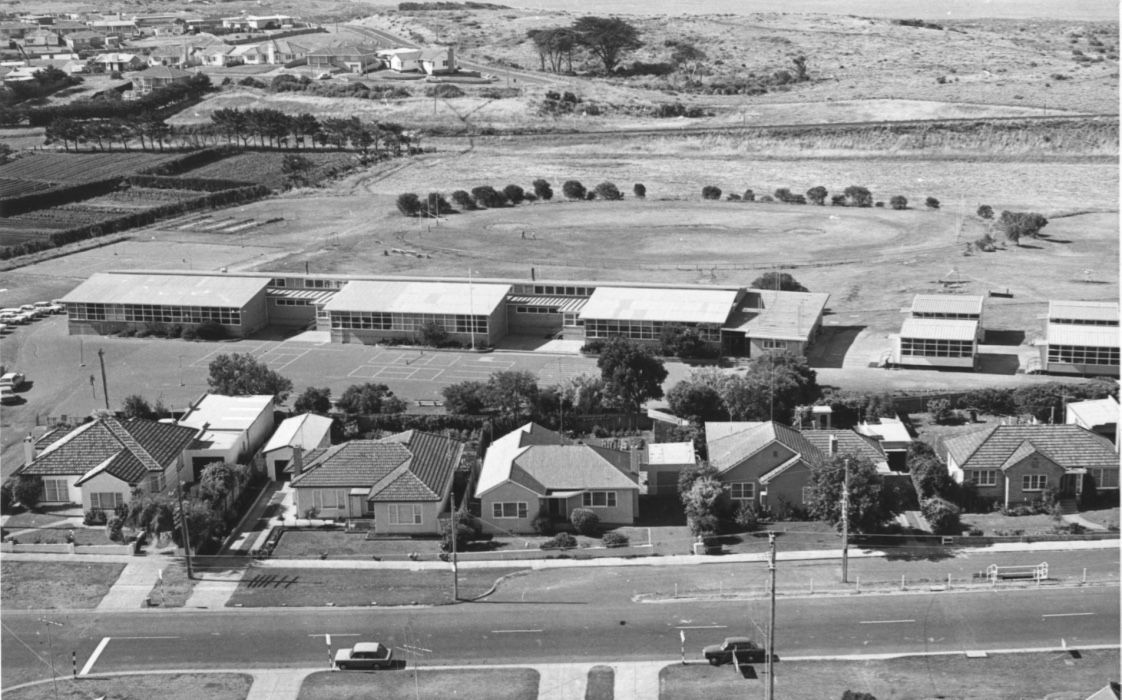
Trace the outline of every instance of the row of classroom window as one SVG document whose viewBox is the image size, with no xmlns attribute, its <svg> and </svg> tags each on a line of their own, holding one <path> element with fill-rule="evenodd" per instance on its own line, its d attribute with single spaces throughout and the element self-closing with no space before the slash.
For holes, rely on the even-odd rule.
<svg viewBox="0 0 1122 700">
<path fill-rule="evenodd" d="M 1119 347 L 1074 346 L 1070 345 L 1048 345 L 1048 363 L 1060 363 L 1119 366 Z"/>
<path fill-rule="evenodd" d="M 1050 318 L 1048 323 L 1057 324 L 1092 326 L 1111 326 L 1118 327 L 1119 323 L 1118 319 L 1080 319 L 1058 318 Z"/>
<path fill-rule="evenodd" d="M 81 303 L 67 303 L 67 312 L 70 320 L 170 323 L 200 323 L 208 321 L 215 321 L 221 324 L 234 326 L 241 325 L 241 314 L 239 309 L 225 307 L 181 306 Z"/>
<path fill-rule="evenodd" d="M 331 311 L 331 329 L 399 331 L 420 331 L 426 324 L 435 323 L 449 332 L 460 333 L 469 333 L 473 332 L 483 334 L 488 333 L 488 320 L 486 316 L 427 314 L 411 314 L 366 312 Z"/>
<path fill-rule="evenodd" d="M 720 342 L 720 329 L 715 326 L 700 324 L 676 324 L 671 322 L 635 320 L 611 320 L 585 319 L 586 334 L 588 338 L 601 338 L 605 339 L 617 336 L 640 340 L 655 340 L 660 339 L 662 331 L 666 326 L 679 325 L 696 328 L 701 339 L 708 342 Z"/>
<path fill-rule="evenodd" d="M 900 341 L 900 355 L 905 356 L 934 357 L 967 358 L 974 356 L 974 341 L 928 339 L 903 337 Z"/>
</svg>

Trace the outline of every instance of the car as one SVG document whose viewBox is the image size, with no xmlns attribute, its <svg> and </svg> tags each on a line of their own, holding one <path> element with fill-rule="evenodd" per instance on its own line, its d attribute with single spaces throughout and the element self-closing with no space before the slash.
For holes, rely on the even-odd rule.
<svg viewBox="0 0 1122 700">
<path fill-rule="evenodd" d="M 353 648 L 337 650 L 335 657 L 335 667 L 341 670 L 371 670 L 391 668 L 393 664 L 393 653 L 391 648 L 376 642 L 367 642 L 365 643 L 356 643 Z"/>
<path fill-rule="evenodd" d="M 10 372 L 0 376 L 0 388 L 7 388 L 12 391 L 18 391 L 23 387 L 26 382 L 26 377 L 22 374 L 18 372 Z"/>
<path fill-rule="evenodd" d="M 8 404 L 20 403 L 20 398 L 9 386 L 0 386 L 0 404 L 8 405 Z"/>
<path fill-rule="evenodd" d="M 33 306 L 44 313 L 49 314 L 56 314 L 64 312 L 64 306 L 54 301 L 37 301 Z"/>
<path fill-rule="evenodd" d="M 47 314 L 47 311 L 39 308 L 32 304 L 26 304 L 19 307 L 19 311 L 24 314 L 30 314 L 32 318 L 36 319 Z"/>
<path fill-rule="evenodd" d="M 703 650 L 704 657 L 711 665 L 718 666 L 736 661 L 740 664 L 763 663 L 766 659 L 765 651 L 749 638 L 745 637 L 728 637 L 721 644 L 706 646 Z"/>
<path fill-rule="evenodd" d="M 28 324 L 39 318 L 39 314 L 33 311 L 23 311 L 16 315 L 16 323 Z"/>
</svg>

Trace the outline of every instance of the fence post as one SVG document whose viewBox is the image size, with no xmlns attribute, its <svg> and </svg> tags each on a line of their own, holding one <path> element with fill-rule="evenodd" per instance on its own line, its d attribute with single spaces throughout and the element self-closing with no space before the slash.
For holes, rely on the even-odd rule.
<svg viewBox="0 0 1122 700">
<path fill-rule="evenodd" d="M 952 577 L 951 573 L 947 573 L 947 591 L 951 590 L 952 584 Z"/>
<path fill-rule="evenodd" d="M 1084 567 L 1082 571 L 1082 578 L 1081 583 L 1086 585 L 1087 581 L 1087 569 Z"/>
<path fill-rule="evenodd" d="M 856 592 L 860 594 L 860 578 L 858 575 L 856 578 Z"/>
<path fill-rule="evenodd" d="M 906 574 L 902 574 L 901 579 L 901 591 L 907 590 L 906 589 Z"/>
</svg>

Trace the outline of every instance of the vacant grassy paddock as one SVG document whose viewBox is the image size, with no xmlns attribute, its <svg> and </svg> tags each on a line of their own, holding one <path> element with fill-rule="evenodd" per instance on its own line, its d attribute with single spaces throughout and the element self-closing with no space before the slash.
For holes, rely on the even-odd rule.
<svg viewBox="0 0 1122 700">
<path fill-rule="evenodd" d="M 388 672 L 323 672 L 313 674 L 305 679 L 298 696 L 299 700 L 362 700 L 373 697 L 402 698 L 408 697 L 443 698 L 487 698 L 491 700 L 532 700 L 538 697 L 539 674 L 531 669 L 484 669 L 423 671 L 414 676 L 410 671 Z"/>
<path fill-rule="evenodd" d="M 230 673 L 213 673 L 209 674 L 168 674 L 134 675 L 111 678 L 90 678 L 77 681 L 63 677 L 55 684 L 48 682 L 3 693 L 7 700 L 87 700 L 91 698 L 111 698 L 115 700 L 148 700 L 159 697 L 163 700 L 196 700 L 204 696 L 208 700 L 240 700 L 247 697 L 253 679 L 249 675 Z"/>
<path fill-rule="evenodd" d="M 125 564 L 111 564 L 76 562 L 5 562 L 0 562 L 0 603 L 7 609 L 71 609 L 96 607 L 123 570 Z"/>
</svg>

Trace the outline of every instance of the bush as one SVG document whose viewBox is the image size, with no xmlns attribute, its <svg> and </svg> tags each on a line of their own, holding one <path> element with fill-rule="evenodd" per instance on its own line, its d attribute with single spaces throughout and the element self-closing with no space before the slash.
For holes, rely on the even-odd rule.
<svg viewBox="0 0 1122 700">
<path fill-rule="evenodd" d="M 708 200 L 719 200 L 722 195 L 722 191 L 719 187 L 708 185 L 702 188 L 702 198 Z"/>
<path fill-rule="evenodd" d="M 503 207 L 507 200 L 504 195 L 500 193 L 490 186 L 480 186 L 472 189 L 471 194 L 477 205 L 481 207 L 492 208 Z"/>
<path fill-rule="evenodd" d="M 925 201 L 925 206 L 931 209 L 939 209 L 940 203 L 938 199 L 928 196 Z"/>
<path fill-rule="evenodd" d="M 646 194 L 646 190 L 645 186 L 641 183 L 635 183 L 633 187 L 633 193 L 635 197 L 640 199 L 645 198 Z"/>
<path fill-rule="evenodd" d="M 750 502 L 743 502 L 737 510 L 735 517 L 735 521 L 737 525 L 742 531 L 749 532 L 756 532 L 760 527 L 760 519 L 757 504 Z"/>
<path fill-rule="evenodd" d="M 525 192 L 523 188 L 515 184 L 508 184 L 503 190 L 503 194 L 512 204 L 516 205 L 522 202 L 525 197 Z"/>
<path fill-rule="evenodd" d="M 562 187 L 562 192 L 565 197 L 572 200 L 583 200 L 586 196 L 587 192 L 585 188 L 579 181 L 573 180 L 569 180 L 564 183 Z"/>
<path fill-rule="evenodd" d="M 196 336 L 200 339 L 210 341 L 215 341 L 225 339 L 227 335 L 225 327 L 216 321 L 210 320 L 198 324 L 195 330 Z"/>
<path fill-rule="evenodd" d="M 115 515 L 108 519 L 106 526 L 107 534 L 110 540 L 114 542 L 123 542 L 123 529 L 125 522 L 124 518 L 118 515 Z"/>
<path fill-rule="evenodd" d="M 540 548 L 543 550 L 562 549 L 571 549 L 577 547 L 577 542 L 574 536 L 566 532 L 561 532 L 541 544 Z"/>
<path fill-rule="evenodd" d="M 595 191 L 598 198 L 603 200 L 612 201 L 621 200 L 623 196 L 615 184 L 607 181 L 601 183 L 596 186 Z"/>
<path fill-rule="evenodd" d="M 752 189 L 746 189 L 742 196 L 743 201 L 749 201 L 747 202 L 755 201 L 755 195 Z"/>
<path fill-rule="evenodd" d="M 0 486 L 0 514 L 9 514 L 12 512 L 14 503 L 14 496 L 10 483 L 5 483 Z"/>
<path fill-rule="evenodd" d="M 775 200 L 785 203 L 788 203 L 792 201 L 793 196 L 791 192 L 788 188 L 777 188 L 774 193 Z"/>
<path fill-rule="evenodd" d="M 532 521 L 531 525 L 534 532 L 541 535 L 550 535 L 554 534 L 556 528 L 553 519 L 544 511 L 540 511 Z"/>
<path fill-rule="evenodd" d="M 198 336 L 197 331 L 194 327 L 189 326 L 184 328 L 181 333 L 181 337 L 182 339 L 191 341 L 196 340 Z"/>
<path fill-rule="evenodd" d="M 16 482 L 12 494 L 16 501 L 24 507 L 28 509 L 33 509 L 39 504 L 44 489 L 42 479 L 37 476 L 20 476 Z"/>
<path fill-rule="evenodd" d="M 930 525 L 934 533 L 938 535 L 959 535 L 962 529 L 960 517 L 961 513 L 960 509 L 952 503 L 941 498 L 935 497 L 923 501 L 921 508 L 923 515 Z"/>
<path fill-rule="evenodd" d="M 935 423 L 941 425 L 948 425 L 957 424 L 961 422 L 957 414 L 951 407 L 950 401 L 946 399 L 933 399 L 927 402 L 927 409 Z"/>
<path fill-rule="evenodd" d="M 106 525 L 107 521 L 107 515 L 103 510 L 95 508 L 84 511 L 83 523 L 88 526 Z"/>
<path fill-rule="evenodd" d="M 579 534 L 591 537 L 599 536 L 600 526 L 600 520 L 598 515 L 594 511 L 584 508 L 577 508 L 572 511 L 570 515 L 570 521 L 576 529 Z"/>
<path fill-rule="evenodd" d="M 430 321 L 422 325 L 420 333 L 420 340 L 425 345 L 433 347 L 442 347 L 449 339 L 449 335 L 444 326 L 434 321 Z"/>
<path fill-rule="evenodd" d="M 612 531 L 604 534 L 602 538 L 602 542 L 605 547 L 610 548 L 625 547 L 629 545 L 629 538 L 625 535 L 618 532 Z"/>
<path fill-rule="evenodd" d="M 906 198 L 900 195 L 897 195 L 890 198 L 889 205 L 893 210 L 903 210 L 907 209 L 908 202 Z"/>
<path fill-rule="evenodd" d="M 983 205 L 985 204 L 979 206 L 977 210 L 977 214 L 980 218 L 988 220 L 992 220 L 994 216 L 993 208 L 989 205 Z"/>
<path fill-rule="evenodd" d="M 830 197 L 831 206 L 846 206 L 847 203 L 845 195 L 839 194 L 835 194 Z"/>
<path fill-rule="evenodd" d="M 464 190 L 456 190 L 451 195 L 452 200 L 463 210 L 474 210 L 478 208 L 474 200 L 468 192 Z"/>
</svg>

